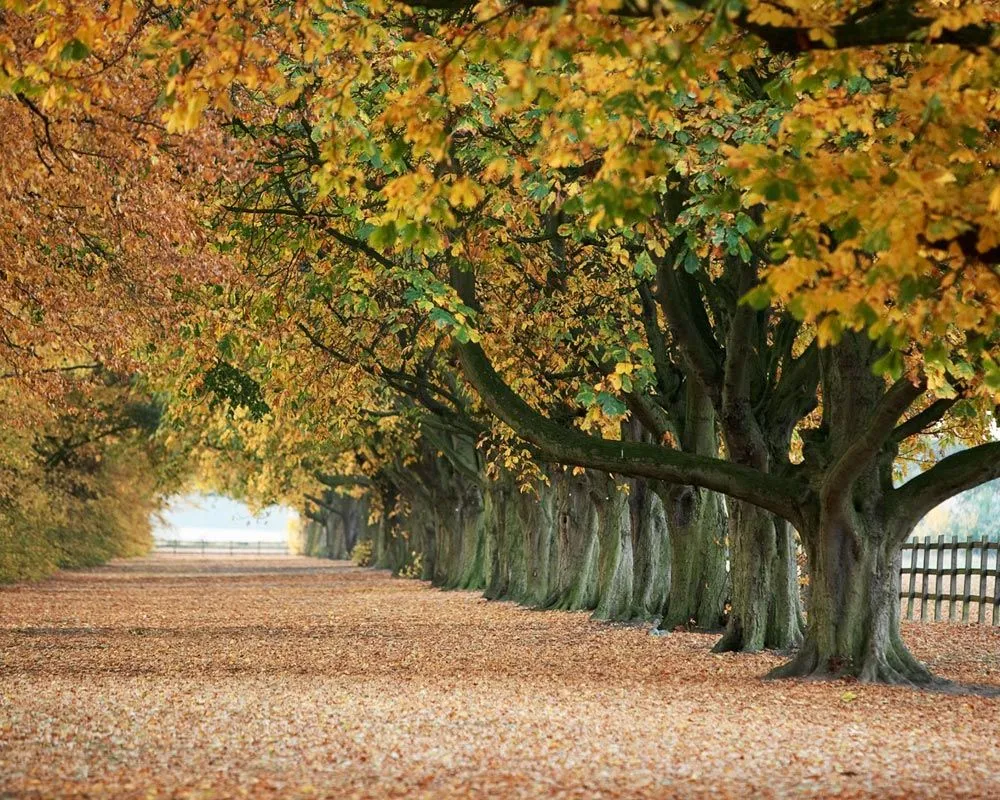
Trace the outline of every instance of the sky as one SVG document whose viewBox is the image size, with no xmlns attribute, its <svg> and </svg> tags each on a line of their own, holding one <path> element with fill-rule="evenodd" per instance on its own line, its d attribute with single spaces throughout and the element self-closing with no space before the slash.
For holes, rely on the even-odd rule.
<svg viewBox="0 0 1000 800">
<path fill-rule="evenodd" d="M 294 512 L 287 507 L 271 506 L 256 517 L 245 504 L 220 495 L 190 494 L 173 498 L 162 515 L 163 521 L 155 525 L 155 535 L 159 538 L 193 539 L 208 538 L 216 541 L 230 539 L 243 541 L 270 540 L 284 540 L 289 519 Z"/>
</svg>

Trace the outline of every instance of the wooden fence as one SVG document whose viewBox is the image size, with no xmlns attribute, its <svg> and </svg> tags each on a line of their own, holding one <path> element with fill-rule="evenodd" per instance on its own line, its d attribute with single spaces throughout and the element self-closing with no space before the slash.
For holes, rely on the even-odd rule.
<svg viewBox="0 0 1000 800">
<path fill-rule="evenodd" d="M 225 554 L 287 555 L 289 551 L 287 543 L 283 542 L 243 541 L 221 541 L 165 539 L 155 539 L 154 548 L 156 552 L 180 553 Z"/>
<path fill-rule="evenodd" d="M 1000 627 L 1000 540 L 959 541 L 954 535 L 948 542 L 943 536 L 910 541 L 903 545 L 900 592 L 901 612 L 906 619 L 990 623 Z"/>
</svg>

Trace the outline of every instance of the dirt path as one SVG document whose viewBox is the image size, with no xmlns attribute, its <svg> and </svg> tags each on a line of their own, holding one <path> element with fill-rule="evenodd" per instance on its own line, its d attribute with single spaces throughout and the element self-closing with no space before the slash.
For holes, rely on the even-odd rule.
<svg viewBox="0 0 1000 800">
<path fill-rule="evenodd" d="M 535 612 L 339 564 L 303 559 L 204 558 L 166 555 L 0 591 L 0 797 L 451 797 L 928 796 L 1000 797 L 1000 700 L 973 695 L 954 696 L 844 684 L 767 683 L 757 677 L 777 660 L 772 656 L 711 656 L 712 636 L 690 634 L 653 637 L 640 629 L 595 624 L 583 613 Z M 1000 685 L 1000 628 L 942 625 L 906 626 L 906 639 L 939 673 L 962 680 Z"/>
</svg>

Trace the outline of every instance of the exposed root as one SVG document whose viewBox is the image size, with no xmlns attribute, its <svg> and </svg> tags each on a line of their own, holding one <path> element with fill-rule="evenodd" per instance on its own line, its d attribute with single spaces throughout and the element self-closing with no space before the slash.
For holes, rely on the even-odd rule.
<svg viewBox="0 0 1000 800">
<path fill-rule="evenodd" d="M 826 680 L 854 678 L 861 682 L 917 687 L 940 686 L 948 682 L 932 675 L 929 670 L 912 656 L 902 643 L 890 642 L 884 649 L 877 652 L 869 652 L 859 665 L 847 659 L 821 658 L 814 640 L 807 640 L 802 649 L 788 662 L 772 670 L 766 677 L 770 679 L 799 678 Z"/>
<path fill-rule="evenodd" d="M 780 679 L 812 676 L 816 674 L 818 663 L 818 651 L 814 641 L 807 639 L 803 646 L 791 660 L 771 670 L 764 678 L 769 679 Z"/>
<path fill-rule="evenodd" d="M 735 621 L 731 619 L 722 636 L 712 648 L 711 653 L 739 652 L 743 650 L 743 640 L 741 627 Z"/>
<path fill-rule="evenodd" d="M 731 617 L 721 638 L 712 648 L 713 653 L 739 652 L 746 653 L 756 653 L 766 650 L 775 650 L 785 653 L 791 653 L 802 644 L 803 638 L 801 627 L 797 626 L 787 635 L 775 636 L 772 631 L 770 636 L 765 636 L 762 645 L 748 640 L 744 628 L 737 617 Z"/>
</svg>

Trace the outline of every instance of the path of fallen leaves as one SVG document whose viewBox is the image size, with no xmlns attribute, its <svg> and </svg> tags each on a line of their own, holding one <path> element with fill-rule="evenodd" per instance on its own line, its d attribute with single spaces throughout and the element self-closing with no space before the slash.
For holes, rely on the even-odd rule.
<svg viewBox="0 0 1000 800">
<path fill-rule="evenodd" d="M 759 796 L 1000 797 L 1000 700 L 973 694 L 948 695 L 852 684 L 766 682 L 759 679 L 777 656 L 711 656 L 712 636 L 680 633 L 654 638 L 641 629 L 595 624 L 585 614 L 528 610 L 340 564 L 303 559 L 204 558 L 164 555 L 0 590 L 0 798 L 99 797 L 680 797 Z M 940 624 L 906 625 L 906 639 L 940 674 L 963 681 L 1000 685 L 1000 628 Z"/>
</svg>

